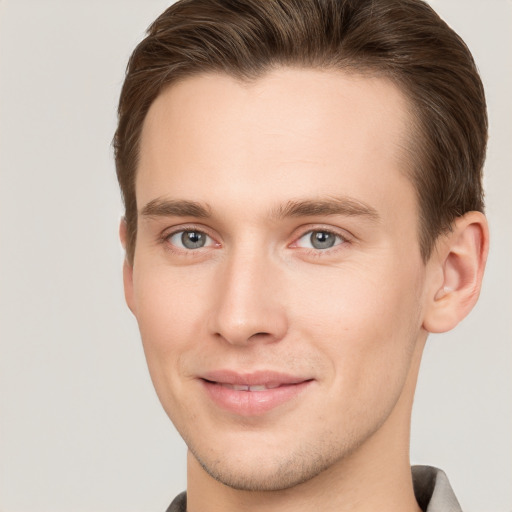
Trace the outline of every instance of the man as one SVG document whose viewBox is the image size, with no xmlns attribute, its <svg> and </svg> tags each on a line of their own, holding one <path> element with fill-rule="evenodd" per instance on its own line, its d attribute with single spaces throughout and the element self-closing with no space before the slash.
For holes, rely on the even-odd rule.
<svg viewBox="0 0 512 512">
<path fill-rule="evenodd" d="M 124 270 L 126 301 L 138 321 L 150 373 L 162 405 L 189 447 L 187 494 L 179 495 L 168 510 L 193 512 L 243 510 L 410 511 L 460 510 L 443 472 L 431 468 L 410 468 L 408 452 L 411 409 L 421 356 L 428 333 L 449 331 L 468 314 L 478 298 L 488 247 L 488 231 L 483 209 L 481 175 L 488 132 L 483 89 L 468 48 L 427 5 L 418 0 L 232 0 L 184 0 L 173 5 L 157 19 L 131 57 L 119 104 L 119 124 L 115 139 L 117 172 L 127 210 L 119 231 L 127 253 Z"/>
</svg>

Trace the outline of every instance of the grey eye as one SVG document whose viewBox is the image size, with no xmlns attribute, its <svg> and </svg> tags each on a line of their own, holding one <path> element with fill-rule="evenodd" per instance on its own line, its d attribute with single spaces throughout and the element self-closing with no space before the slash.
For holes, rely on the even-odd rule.
<svg viewBox="0 0 512 512">
<path fill-rule="evenodd" d="M 326 250 L 343 243 L 346 241 L 341 235 L 325 230 L 313 230 L 305 233 L 296 241 L 296 246 L 309 249 L 322 250 Z"/>
<path fill-rule="evenodd" d="M 184 231 L 181 236 L 181 239 L 183 246 L 189 249 L 193 249 L 200 248 L 204 246 L 206 242 L 206 236 L 202 233 L 194 231 Z"/>
<path fill-rule="evenodd" d="M 169 239 L 170 243 L 178 247 L 185 249 L 191 250 L 195 249 L 199 249 L 211 244 L 212 241 L 210 237 L 204 233 L 200 231 L 190 230 L 184 230 L 172 234 Z"/>
<path fill-rule="evenodd" d="M 333 247 L 336 243 L 339 237 L 330 232 L 320 231 L 313 231 L 310 236 L 310 242 L 312 247 L 316 249 L 327 249 Z"/>
</svg>

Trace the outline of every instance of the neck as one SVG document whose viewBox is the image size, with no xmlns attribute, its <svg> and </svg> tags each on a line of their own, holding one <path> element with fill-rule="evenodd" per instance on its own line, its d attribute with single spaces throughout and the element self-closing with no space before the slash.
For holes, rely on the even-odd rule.
<svg viewBox="0 0 512 512">
<path fill-rule="evenodd" d="M 422 345 L 414 356 L 406 385 L 392 413 L 375 433 L 350 454 L 310 480 L 291 488 L 275 491 L 244 491 L 231 488 L 212 478 L 200 465 L 192 454 L 188 453 L 188 469 L 187 512 L 258 512 L 263 509 L 267 512 L 309 512 L 316 509 L 325 512 L 368 512 L 378 510 L 382 512 L 421 512 L 414 495 L 409 458 L 410 420 L 414 392 L 422 349 Z"/>
</svg>

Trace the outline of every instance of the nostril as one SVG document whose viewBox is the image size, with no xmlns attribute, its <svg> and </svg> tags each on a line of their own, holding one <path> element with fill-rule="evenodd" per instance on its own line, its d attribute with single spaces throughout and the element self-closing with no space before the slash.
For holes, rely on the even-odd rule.
<svg viewBox="0 0 512 512">
<path fill-rule="evenodd" d="M 252 335 L 251 335 L 249 339 L 264 337 L 272 336 L 267 332 L 258 332 Z"/>
</svg>

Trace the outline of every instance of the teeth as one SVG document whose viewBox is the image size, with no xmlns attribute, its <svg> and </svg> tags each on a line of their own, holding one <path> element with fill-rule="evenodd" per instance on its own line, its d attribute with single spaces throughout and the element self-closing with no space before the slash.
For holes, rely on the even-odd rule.
<svg viewBox="0 0 512 512">
<path fill-rule="evenodd" d="M 259 385 L 243 385 L 229 384 L 223 383 L 222 386 L 232 390 L 241 391 L 252 391 L 250 392 L 264 391 L 269 389 L 273 389 L 279 387 L 279 384 Z"/>
<path fill-rule="evenodd" d="M 242 391 L 248 391 L 250 390 L 249 386 L 245 385 L 235 385 L 229 386 L 228 384 L 228 387 L 230 387 L 235 390 Z"/>
</svg>

